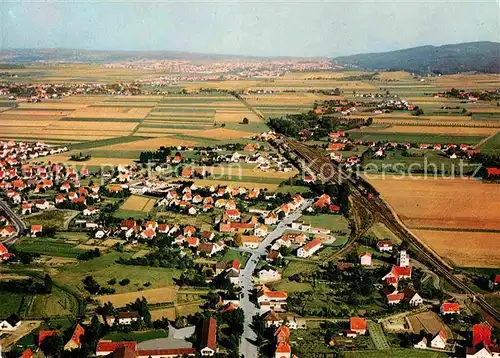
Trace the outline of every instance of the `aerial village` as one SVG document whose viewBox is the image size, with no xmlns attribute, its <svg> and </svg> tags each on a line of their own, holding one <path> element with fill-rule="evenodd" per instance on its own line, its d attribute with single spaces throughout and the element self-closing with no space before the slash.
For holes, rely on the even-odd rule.
<svg viewBox="0 0 500 358">
<path fill-rule="evenodd" d="M 165 162 L 177 166 L 177 177 L 165 180 L 146 172 L 140 164 L 95 171 L 62 163 L 40 162 L 41 158 L 66 151 L 65 147 L 35 143 L 0 141 L 0 185 L 2 204 L 0 256 L 5 267 L 37 263 L 49 266 L 54 265 L 49 258 L 32 249 L 23 252 L 23 242 L 42 242 L 56 236 L 82 232 L 87 242 L 76 260 L 90 263 L 111 251 L 137 253 L 117 260 L 120 265 L 172 268 L 181 272 L 175 284 L 181 287 L 204 287 L 202 311 L 192 315 L 152 319 L 153 308 L 143 296 L 121 306 L 99 300 L 99 295 L 116 293 L 112 276 L 105 287 L 91 276 L 82 276 L 88 310 L 73 315 L 72 324 L 64 330 L 15 311 L 0 320 L 0 330 L 12 352 L 20 352 L 22 357 L 59 356 L 72 351 L 94 351 L 96 356 L 125 357 L 235 356 L 244 331 L 252 329 L 262 345 L 262 355 L 278 358 L 299 357 L 307 351 L 311 335 L 320 336 L 325 351 L 347 351 L 389 345 L 388 339 L 397 340 L 402 347 L 448 353 L 458 356 L 487 358 L 500 356 L 497 329 L 469 313 L 473 302 L 445 295 L 431 283 L 438 279 L 421 264 L 411 258 L 411 251 L 395 238 L 379 239 L 368 235 L 357 248 L 335 261 L 326 260 L 336 252 L 336 242 L 349 238 L 348 231 L 319 226 L 309 218 L 326 217 L 325 223 L 343 219 L 344 204 L 340 202 L 338 188 L 284 194 L 255 188 L 197 184 L 196 179 L 209 177 L 210 173 L 187 167 L 184 155 L 199 148 L 173 148 L 175 154 Z M 292 171 L 294 166 L 278 152 L 259 155 L 259 146 L 278 138 L 274 132 L 258 135 L 261 144 L 247 144 L 240 153 L 221 154 L 218 148 L 202 148 L 203 161 L 253 163 L 261 170 Z M 156 216 L 133 217 L 126 212 L 122 219 L 112 215 L 122 204 L 142 197 L 148 198 L 145 204 L 155 208 Z M 331 301 L 336 294 L 344 303 L 332 301 L 329 308 L 315 301 L 315 293 L 306 298 L 299 286 L 328 288 Z M 354 144 L 341 132 L 331 132 L 328 148 Z M 286 262 L 318 266 L 318 271 L 290 274 Z M 50 219 L 60 210 L 72 213 L 64 219 L 65 231 L 55 228 Z M 29 279 L 30 290 L 54 291 L 51 277 L 47 273 L 40 287 Z M 319 186 L 312 173 L 299 174 L 296 181 L 307 187 Z M 167 336 L 143 340 L 140 334 L 153 328 L 169 332 Z M 500 288 L 500 273 L 488 278 L 488 287 L 493 293 Z M 180 215 L 193 220 L 175 221 L 163 219 L 169 215 Z M 129 340 L 118 337 L 137 331 Z M 154 173 L 163 173 L 164 165 L 155 168 Z M 125 278 L 118 283 L 125 287 L 130 280 Z M 352 294 L 359 289 L 364 298 Z M 209 221 L 200 225 L 199 216 Z"/>
</svg>

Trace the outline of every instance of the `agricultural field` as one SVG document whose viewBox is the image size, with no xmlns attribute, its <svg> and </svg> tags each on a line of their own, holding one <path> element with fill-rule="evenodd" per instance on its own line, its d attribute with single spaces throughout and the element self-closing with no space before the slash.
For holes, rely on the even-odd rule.
<svg viewBox="0 0 500 358">
<path fill-rule="evenodd" d="M 422 330 L 433 335 L 438 333 L 439 331 L 443 331 L 447 337 L 453 337 L 452 333 L 450 329 L 441 319 L 435 312 L 429 311 L 425 311 L 408 317 L 410 323 L 414 333 L 419 335 Z"/>
<path fill-rule="evenodd" d="M 136 292 L 141 291 L 145 288 L 144 284 L 150 282 L 150 289 L 174 286 L 174 278 L 178 278 L 181 274 L 181 270 L 162 268 L 158 268 L 117 264 L 119 263 L 115 262 L 121 257 L 130 258 L 131 254 L 112 251 L 90 261 L 82 261 L 57 268 L 57 273 L 53 277 L 62 283 L 80 292 L 85 292 L 83 286 L 82 281 L 86 276 L 91 275 L 102 286 L 111 287 L 107 282 L 112 279 L 116 279 L 117 283 L 113 286 L 117 294 L 129 292 Z M 126 278 L 130 279 L 130 284 L 123 286 L 118 284 L 119 281 Z"/>
<path fill-rule="evenodd" d="M 148 213 L 152 210 L 156 201 L 155 199 L 140 196 L 132 195 L 124 202 L 120 208 L 120 210 L 126 211 L 130 211 Z"/>
<path fill-rule="evenodd" d="M 485 267 L 496 268 L 500 267 L 500 231 L 496 232 L 455 231 L 435 230 L 412 230 L 415 234 L 430 246 L 437 253 L 455 266 L 464 267 Z"/>
<path fill-rule="evenodd" d="M 418 176 L 401 178 L 396 176 L 386 175 L 384 179 L 380 176 L 370 175 L 368 179 L 397 213 L 402 221 L 426 244 L 451 263 L 458 266 L 495 267 L 500 266 L 500 255 L 495 254 L 500 251 L 492 249 L 497 246 L 500 229 L 500 224 L 498 220 L 498 206 L 500 191 L 497 184 L 489 184 L 470 179 L 458 179 L 433 178 Z"/>
<path fill-rule="evenodd" d="M 46 227 L 52 227 L 56 229 L 61 230 L 67 229 L 69 222 L 78 212 L 70 210 L 60 210 L 57 209 L 53 210 L 45 211 L 38 213 L 32 214 L 28 216 L 24 217 L 24 221 L 29 225 L 40 224 Z"/>
</svg>

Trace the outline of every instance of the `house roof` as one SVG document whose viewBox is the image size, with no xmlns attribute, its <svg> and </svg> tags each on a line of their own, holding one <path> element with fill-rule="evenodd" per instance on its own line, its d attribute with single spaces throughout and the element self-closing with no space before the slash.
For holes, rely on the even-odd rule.
<svg viewBox="0 0 500 358">
<path fill-rule="evenodd" d="M 276 352 L 277 353 L 291 353 L 291 348 L 289 344 L 285 342 L 281 342 L 277 345 Z"/>
<path fill-rule="evenodd" d="M 70 340 L 71 341 L 73 341 L 76 345 L 81 346 L 81 338 L 85 333 L 85 329 L 79 324 L 77 324 L 73 332 L 73 334 Z"/>
<path fill-rule="evenodd" d="M 35 225 L 31 225 L 31 231 L 41 232 L 43 227 L 41 224 L 33 224 Z"/>
<path fill-rule="evenodd" d="M 141 356 L 178 356 L 191 355 L 196 353 L 196 349 L 194 348 L 169 348 L 167 349 L 145 350 L 141 350 L 137 351 L 138 355 Z"/>
<path fill-rule="evenodd" d="M 38 337 L 38 345 L 40 346 L 47 337 L 60 334 L 60 331 L 58 330 L 43 330 L 39 332 Z"/>
<path fill-rule="evenodd" d="M 285 325 L 281 325 L 276 331 L 274 335 L 277 337 L 279 337 L 282 339 L 288 340 L 290 336 L 290 329 L 289 327 Z"/>
<path fill-rule="evenodd" d="M 139 313 L 136 311 L 129 311 L 125 312 L 118 312 L 117 316 L 119 320 L 120 319 L 135 318 L 137 318 L 139 317 Z"/>
<path fill-rule="evenodd" d="M 126 346 L 118 348 L 114 351 L 113 352 L 111 357 L 114 358 L 134 358 L 136 355 L 136 351 L 131 348 L 127 346 Z"/>
<path fill-rule="evenodd" d="M 217 324 L 216 320 L 212 317 L 211 317 L 203 321 L 203 324 L 201 334 L 201 348 L 205 348 L 207 347 L 215 351 L 217 346 L 216 337 Z"/>
<path fill-rule="evenodd" d="M 393 293 L 386 296 L 389 303 L 390 302 L 394 302 L 403 300 L 405 297 L 404 293 Z"/>
<path fill-rule="evenodd" d="M 367 325 L 366 320 L 365 318 L 357 317 L 351 317 L 350 320 L 350 329 L 353 330 L 366 330 Z"/>
<path fill-rule="evenodd" d="M 378 241 L 377 244 L 378 247 L 391 246 L 393 245 L 391 241 Z"/>
<path fill-rule="evenodd" d="M 20 357 L 21 358 L 29 358 L 33 357 L 33 352 L 29 348 L 25 350 Z"/>
<path fill-rule="evenodd" d="M 301 248 L 302 250 L 309 251 L 319 245 L 321 245 L 321 241 L 318 239 L 314 239 L 308 243 Z"/>
<path fill-rule="evenodd" d="M 133 341 L 125 341 L 115 342 L 103 340 L 99 340 L 96 351 L 97 353 L 102 352 L 113 352 L 119 348 L 124 347 L 128 347 L 135 351 L 136 349 L 137 343 Z"/>
<path fill-rule="evenodd" d="M 472 331 L 473 342 L 473 346 L 475 346 L 481 343 L 483 343 L 488 346 L 491 345 L 491 339 L 492 327 L 489 325 L 485 323 L 481 324 L 477 324 L 473 326 Z"/>
<path fill-rule="evenodd" d="M 406 276 L 411 276 L 411 267 L 407 266 L 409 267 L 396 266 L 394 265 L 391 270 L 391 272 L 395 277 Z"/>
<path fill-rule="evenodd" d="M 492 277 L 492 282 L 496 284 L 500 284 L 500 274 L 497 274 Z"/>
<path fill-rule="evenodd" d="M 446 302 L 442 304 L 441 308 L 443 312 L 456 312 L 460 311 L 460 307 L 459 303 L 450 302 Z"/>
</svg>

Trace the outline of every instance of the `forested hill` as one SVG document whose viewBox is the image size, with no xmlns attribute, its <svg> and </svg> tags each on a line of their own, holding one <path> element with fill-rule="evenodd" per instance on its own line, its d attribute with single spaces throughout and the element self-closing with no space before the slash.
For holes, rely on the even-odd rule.
<svg viewBox="0 0 500 358">
<path fill-rule="evenodd" d="M 492 42 L 472 42 L 467 43 L 437 46 L 425 46 L 380 53 L 372 53 L 338 57 L 333 59 L 339 63 L 347 66 L 352 65 L 365 69 L 392 70 L 406 70 L 412 72 L 426 73 L 430 72 L 446 74 L 462 72 L 476 71 L 488 73 L 496 73 L 500 72 L 500 43 Z"/>
</svg>

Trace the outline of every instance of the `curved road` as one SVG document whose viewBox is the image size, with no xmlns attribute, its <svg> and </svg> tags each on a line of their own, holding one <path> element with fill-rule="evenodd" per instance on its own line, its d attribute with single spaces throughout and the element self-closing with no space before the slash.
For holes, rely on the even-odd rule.
<svg viewBox="0 0 500 358">
<path fill-rule="evenodd" d="M 8 218 L 11 223 L 16 227 L 17 233 L 3 241 L 2 243 L 6 245 L 12 245 L 23 235 L 26 230 L 26 226 L 19 216 L 15 213 L 12 210 L 5 202 L 0 200 L 0 207 Z"/>
<path fill-rule="evenodd" d="M 257 249 L 246 251 L 251 253 L 251 256 L 247 262 L 245 268 L 240 274 L 238 285 L 242 289 L 243 296 L 240 300 L 240 307 L 243 309 L 245 318 L 244 325 L 244 330 L 240 345 L 240 353 L 245 358 L 251 358 L 258 357 L 258 348 L 254 343 L 257 339 L 255 332 L 251 329 L 253 316 L 259 313 L 259 309 L 250 300 L 249 294 L 254 288 L 252 277 L 258 263 L 263 255 L 267 255 L 267 246 L 271 245 L 276 240 L 288 229 L 290 224 L 301 216 L 303 211 L 312 205 L 312 199 L 307 199 L 297 210 L 281 221 L 273 231 L 268 234 L 266 238 L 262 241 Z"/>
</svg>

